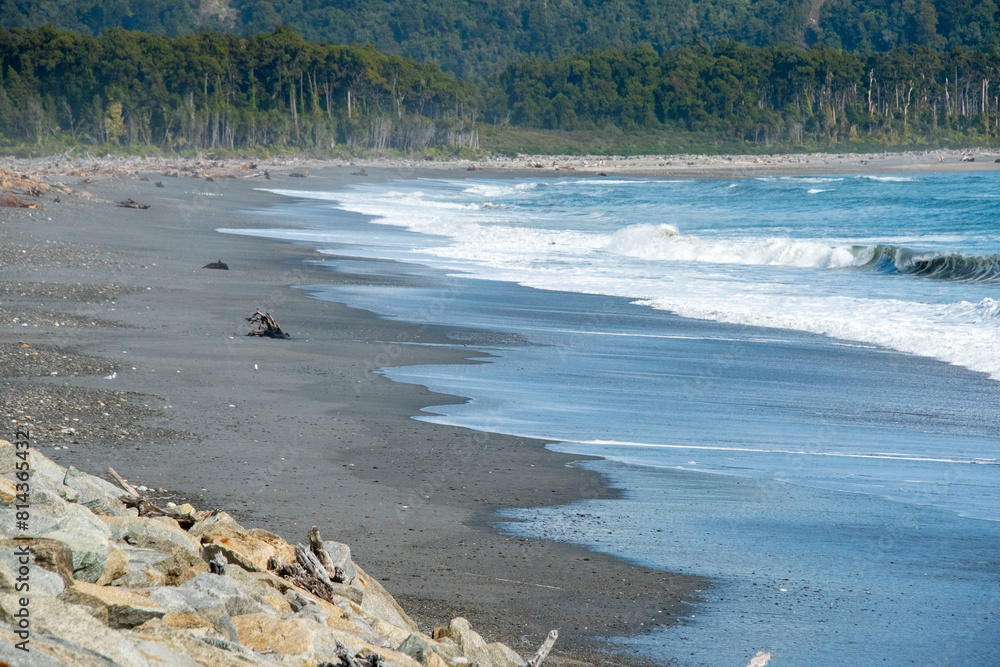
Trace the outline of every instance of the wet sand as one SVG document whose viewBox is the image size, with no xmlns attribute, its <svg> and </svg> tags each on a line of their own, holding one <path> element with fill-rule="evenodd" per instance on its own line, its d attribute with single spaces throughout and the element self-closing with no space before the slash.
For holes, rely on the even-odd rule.
<svg viewBox="0 0 1000 667">
<path fill-rule="evenodd" d="M 488 525 L 495 509 L 566 503 L 576 499 L 615 497 L 599 476 L 568 465 L 579 458 L 548 452 L 541 442 L 424 423 L 410 418 L 426 406 L 463 400 L 388 381 L 372 371 L 396 364 L 475 363 L 476 351 L 452 347 L 452 330 L 382 320 L 369 313 L 314 299 L 291 285 L 357 282 L 352 276 L 322 270 L 303 261 L 317 257 L 313 250 L 293 244 L 222 234 L 216 228 L 268 226 L 278 222 L 240 212 L 275 201 L 252 181 L 161 178 L 151 173 L 149 182 L 122 176 L 87 183 L 91 198 L 42 199 L 42 209 L 0 212 L 2 244 L 28 250 L 29 260 L 4 266 L 0 278 L 9 288 L 2 302 L 5 312 L 24 315 L 0 324 L 0 343 L 42 347 L 48 364 L 6 379 L 5 413 L 22 420 L 34 416 L 36 447 L 59 463 L 106 476 L 110 465 L 133 483 L 168 491 L 157 496 L 230 511 L 243 523 L 274 530 L 290 541 L 302 541 L 314 523 L 329 538 L 351 544 L 356 561 L 380 579 L 427 630 L 459 614 L 468 617 L 490 640 L 502 640 L 528 655 L 553 627 L 562 632 L 552 664 L 644 664 L 620 655 L 603 655 L 593 636 L 628 634 L 660 619 L 708 583 L 701 579 L 641 568 L 567 544 L 501 536 Z M 247 337 L 247 317 L 257 308 L 270 312 L 294 337 L 286 341 Z M 333 188 L 354 178 L 350 168 L 333 168 L 304 181 L 276 174 L 268 186 Z M 117 208 L 115 202 L 129 198 L 151 205 L 147 210 Z M 413 171 L 369 171 L 368 179 L 415 175 Z M 200 268 L 219 258 L 230 265 L 228 272 Z M 109 362 L 75 363 L 76 355 L 89 355 Z M 83 288 L 114 284 L 119 290 Z M 410 343 L 449 343 L 445 348 Z"/>
</svg>

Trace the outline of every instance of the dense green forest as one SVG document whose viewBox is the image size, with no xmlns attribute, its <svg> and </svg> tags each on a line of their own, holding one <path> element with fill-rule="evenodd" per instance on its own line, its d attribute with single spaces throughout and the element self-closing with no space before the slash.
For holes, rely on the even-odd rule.
<svg viewBox="0 0 1000 667">
<path fill-rule="evenodd" d="M 552 60 L 521 59 L 502 72 L 497 84 L 487 89 L 489 121 L 527 127 L 570 130 L 599 128 L 612 125 L 634 132 L 663 128 L 708 134 L 723 140 L 787 144 L 844 145 L 853 142 L 888 144 L 987 141 L 1000 135 L 1000 51 L 985 52 L 959 48 L 946 52 L 917 47 L 860 55 L 819 47 L 782 46 L 757 48 L 726 41 L 711 49 L 706 43 L 666 52 L 661 56 L 649 47 L 591 52 Z"/>
<path fill-rule="evenodd" d="M 8 142 L 28 141 L 40 146 L 58 139 L 72 143 L 150 145 L 168 149 L 296 146 L 315 150 L 331 148 L 336 144 L 409 151 L 433 144 L 476 147 L 475 116 L 480 106 L 478 93 L 471 85 L 442 72 L 438 66 L 381 54 L 369 46 L 337 46 L 308 42 L 286 29 L 242 39 L 226 34 L 206 33 L 170 38 L 112 28 L 97 38 L 45 28 L 26 30 L 0 28 L 0 132 Z"/>
<path fill-rule="evenodd" d="M 815 45 L 754 47 L 727 41 L 711 46 L 705 41 L 659 53 L 650 47 L 597 50 L 551 59 L 521 57 L 492 77 L 474 80 L 455 78 L 434 64 L 382 54 L 370 46 L 336 46 L 304 40 L 285 28 L 247 38 L 208 32 L 171 38 L 114 28 L 96 38 L 47 28 L 0 30 L 0 146 L 42 149 L 70 145 L 154 146 L 164 150 L 296 147 L 320 153 L 332 150 L 476 150 L 483 129 L 491 141 L 502 134 L 515 138 L 502 144 L 507 150 L 519 150 L 516 132 L 555 131 L 595 136 L 698 137 L 727 149 L 807 148 L 985 143 L 1000 137 L 1000 50 L 904 48 L 861 55 Z"/>
<path fill-rule="evenodd" d="M 986 49 L 1000 46 L 1000 11 L 993 0 L 689 0 L 441 0 L 125 0 L 0 0 L 0 25 L 7 27 L 39 27 L 45 24 L 94 36 L 111 27 L 121 27 L 169 37 L 206 30 L 231 32 L 243 37 L 285 26 L 306 39 L 336 44 L 371 43 L 379 52 L 435 62 L 458 76 L 492 75 L 522 55 L 550 58 L 597 49 L 627 49 L 649 43 L 657 52 L 692 44 L 699 35 L 713 45 L 728 40 L 759 47 L 817 42 L 828 47 L 862 52 L 912 46 L 948 49 L 955 47 Z"/>
</svg>

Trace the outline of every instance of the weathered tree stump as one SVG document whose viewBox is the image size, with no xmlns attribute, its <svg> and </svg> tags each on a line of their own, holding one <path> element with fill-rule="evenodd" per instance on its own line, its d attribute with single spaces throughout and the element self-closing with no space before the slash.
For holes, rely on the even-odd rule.
<svg viewBox="0 0 1000 667">
<path fill-rule="evenodd" d="M 258 326 L 246 335 L 253 336 L 268 337 L 280 339 L 289 339 L 290 335 L 282 329 L 270 314 L 266 313 L 261 313 L 258 308 L 254 315 L 245 319 L 249 322 Z"/>
</svg>

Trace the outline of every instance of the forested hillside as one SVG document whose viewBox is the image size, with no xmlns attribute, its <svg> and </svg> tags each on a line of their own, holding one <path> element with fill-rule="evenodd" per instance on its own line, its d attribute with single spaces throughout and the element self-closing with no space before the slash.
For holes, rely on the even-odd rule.
<svg viewBox="0 0 1000 667">
<path fill-rule="evenodd" d="M 523 59 L 506 68 L 497 85 L 488 89 L 490 120 L 525 127 L 572 130 L 601 128 L 612 124 L 632 133 L 665 128 L 754 143 L 849 145 L 853 142 L 874 142 L 886 145 L 947 140 L 988 141 L 1000 135 L 1000 52 L 987 53 L 970 49 L 941 52 L 919 47 L 859 55 L 815 46 L 810 49 L 794 46 L 756 48 L 728 41 L 712 49 L 706 44 L 668 51 L 661 56 L 648 47 L 592 52 L 549 60 Z"/>
<path fill-rule="evenodd" d="M 44 28 L 29 30 L 0 30 L 0 142 L 27 141 L 40 147 L 55 140 L 76 144 L 155 146 L 167 149 L 296 146 L 312 150 L 362 146 L 381 151 L 391 147 L 406 151 L 431 145 L 476 147 L 475 116 L 480 106 L 478 92 L 469 84 L 442 72 L 436 65 L 380 54 L 369 46 L 337 46 L 308 42 L 285 28 L 243 40 L 231 35 L 206 33 L 170 38 L 113 28 L 96 38 Z"/>
<path fill-rule="evenodd" d="M 307 39 L 335 44 L 370 43 L 383 53 L 436 61 L 447 70 L 461 76 L 492 74 L 522 55 L 550 58 L 594 49 L 629 48 L 646 43 L 659 52 L 675 46 L 690 45 L 697 34 L 713 44 L 729 39 L 757 46 L 811 42 L 852 50 L 887 50 L 913 44 L 945 49 L 960 46 L 984 49 L 1000 46 L 1000 12 L 993 0 L 753 0 L 366 0 L 75 0 L 0 0 L 0 27 L 52 26 L 92 35 L 114 26 L 172 36 L 204 30 L 223 30 L 245 37 L 284 25 Z M 810 28 L 810 9 L 817 8 L 818 24 Z"/>
<path fill-rule="evenodd" d="M 435 65 L 380 53 L 370 46 L 338 46 L 306 41 L 285 28 L 246 39 L 210 32 L 171 38 L 113 29 L 96 38 L 42 28 L 0 30 L 0 146 L 149 146 L 165 150 L 296 147 L 319 152 L 331 150 L 410 151 L 436 147 L 453 151 L 478 148 L 480 124 L 510 128 L 685 137 L 697 135 L 728 146 L 846 147 L 877 143 L 883 145 L 990 142 L 1000 137 L 1000 53 L 958 49 L 946 52 L 917 47 L 861 55 L 814 46 L 753 47 L 734 42 L 700 43 L 659 53 L 651 48 L 597 50 L 553 59 L 519 58 L 494 77 L 477 81 L 455 78 Z"/>
</svg>

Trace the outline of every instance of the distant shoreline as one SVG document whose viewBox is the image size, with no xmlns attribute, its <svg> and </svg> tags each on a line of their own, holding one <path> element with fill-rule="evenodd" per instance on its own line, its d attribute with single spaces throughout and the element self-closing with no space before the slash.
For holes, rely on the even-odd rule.
<svg viewBox="0 0 1000 667">
<path fill-rule="evenodd" d="M 468 176 L 494 177 L 531 175 L 557 177 L 584 176 L 591 177 L 730 178 L 734 179 L 776 176 L 995 171 L 1000 169 L 1000 149 L 979 148 L 875 153 L 829 153 L 754 155 L 695 155 L 691 154 L 624 156 L 521 155 L 514 157 L 457 158 L 434 160 L 399 157 L 350 158 L 327 160 L 298 156 L 282 156 L 263 159 L 218 157 L 208 153 L 196 158 L 127 156 L 83 157 L 54 156 L 30 158 L 0 157 L 0 168 L 46 177 L 73 176 L 80 174 L 126 176 L 140 173 L 177 171 L 179 176 L 203 176 L 228 170 L 239 170 L 241 177 L 256 177 L 264 184 L 263 172 L 285 173 L 324 169 L 360 170 L 373 168 L 395 170 L 400 178 L 409 178 L 418 172 L 428 176 L 443 172 L 468 171 Z"/>
</svg>

